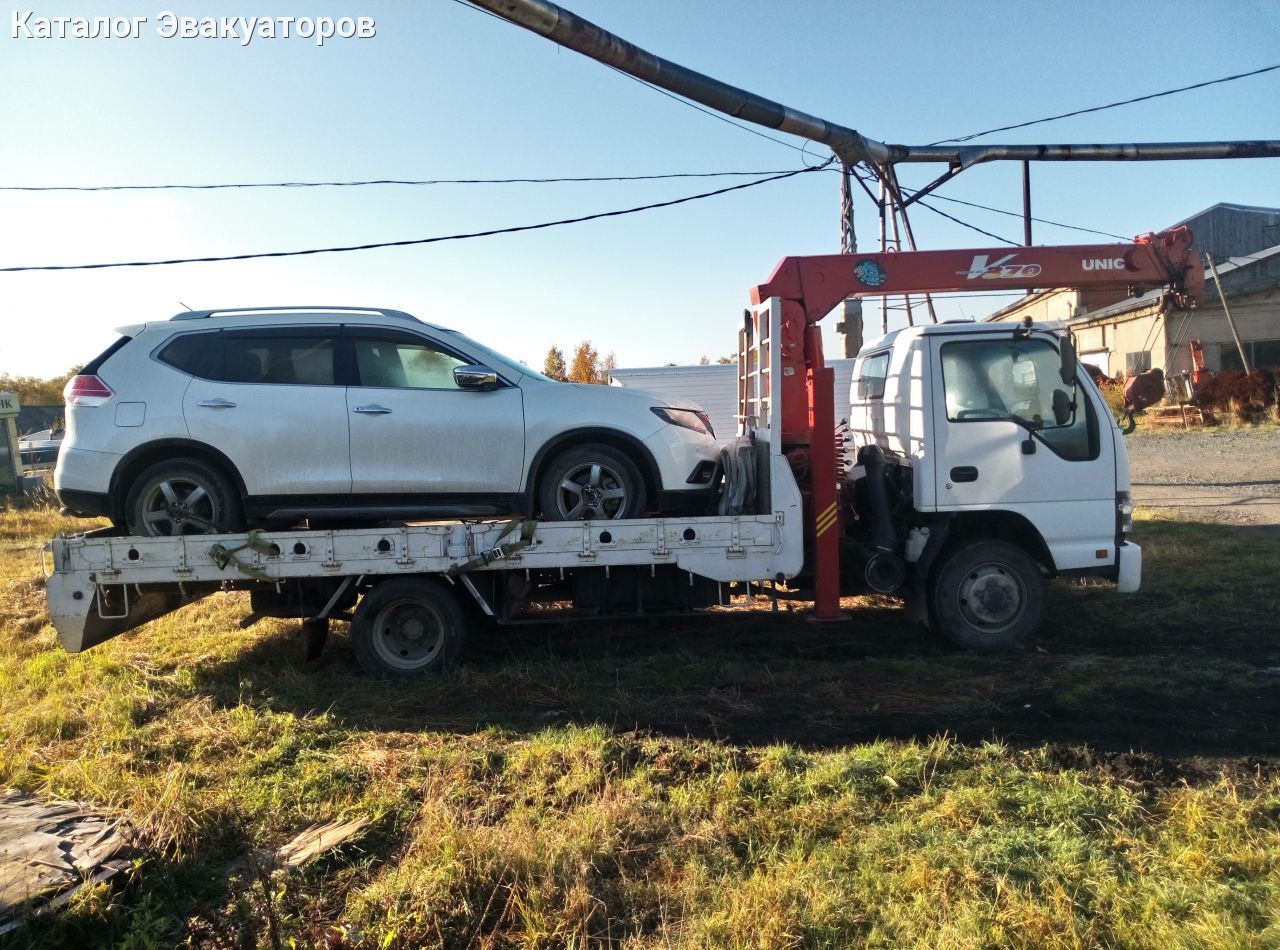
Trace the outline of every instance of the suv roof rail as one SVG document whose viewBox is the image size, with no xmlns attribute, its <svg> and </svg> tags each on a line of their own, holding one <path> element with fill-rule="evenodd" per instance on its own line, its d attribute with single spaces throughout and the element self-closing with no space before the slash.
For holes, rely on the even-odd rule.
<svg viewBox="0 0 1280 950">
<path fill-rule="evenodd" d="M 423 323 L 419 319 L 405 312 L 391 309 L 371 307 L 307 305 L 291 305 L 285 306 L 232 308 L 186 311 L 173 316 L 171 320 L 180 321 L 206 319 L 221 315 L 258 313 L 263 314 L 273 313 L 290 314 L 314 312 L 318 313 L 347 312 L 365 314 L 378 314 L 388 318 Z"/>
</svg>

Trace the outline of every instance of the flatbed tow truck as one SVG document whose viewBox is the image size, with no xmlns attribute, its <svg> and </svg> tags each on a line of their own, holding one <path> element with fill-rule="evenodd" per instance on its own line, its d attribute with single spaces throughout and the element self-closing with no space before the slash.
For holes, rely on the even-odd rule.
<svg viewBox="0 0 1280 950">
<path fill-rule="evenodd" d="M 260 531 L 226 535 L 131 537 L 108 530 L 56 537 L 45 548 L 48 608 L 64 649 L 79 652 L 214 593 L 248 590 L 251 622 L 264 616 L 301 619 L 312 654 L 320 649 L 332 618 L 350 621 L 352 647 L 363 668 L 378 676 L 414 676 L 455 663 L 480 614 L 502 624 L 693 613 L 742 596 L 812 600 L 815 621 L 841 621 L 840 596 L 871 591 L 901 596 L 911 612 L 963 647 L 985 651 L 1015 645 L 1041 626 L 1046 576 L 1085 575 L 1109 579 L 1122 591 L 1138 589 L 1142 550 L 1128 539 L 1129 472 L 1122 439 L 1098 391 L 1078 366 L 1071 340 L 1052 327 L 1008 324 L 937 324 L 898 331 L 865 346 L 856 365 L 847 431 L 857 457 L 842 470 L 845 437 L 837 437 L 832 372 L 824 364 L 819 321 L 845 297 L 955 290 L 1078 287 L 1166 288 L 1168 306 L 1191 306 L 1203 293 L 1204 271 L 1186 228 L 1139 238 L 1134 244 L 955 250 L 783 258 L 766 283 L 756 287 L 739 336 L 739 439 L 727 452 L 718 514 L 577 522 L 464 520 L 348 529 Z"/>
</svg>

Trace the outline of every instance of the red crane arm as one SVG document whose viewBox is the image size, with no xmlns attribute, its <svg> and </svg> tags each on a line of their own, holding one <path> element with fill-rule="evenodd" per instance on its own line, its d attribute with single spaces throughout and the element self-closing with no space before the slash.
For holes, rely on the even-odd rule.
<svg viewBox="0 0 1280 950">
<path fill-rule="evenodd" d="M 1199 256 L 1193 249 L 1190 229 L 1184 227 L 1140 237 L 1132 244 L 1020 247 L 784 257 L 767 282 L 752 289 L 753 304 L 774 297 L 801 303 L 808 324 L 819 320 L 843 299 L 857 296 L 975 290 L 987 291 L 1063 287 L 1131 287 L 1137 292 L 1167 285 L 1183 304 L 1203 299 L 1205 277 Z"/>
</svg>

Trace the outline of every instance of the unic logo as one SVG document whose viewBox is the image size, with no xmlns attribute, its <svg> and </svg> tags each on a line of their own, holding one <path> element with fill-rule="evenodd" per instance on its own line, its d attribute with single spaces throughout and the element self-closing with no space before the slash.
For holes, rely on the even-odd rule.
<svg viewBox="0 0 1280 950">
<path fill-rule="evenodd" d="M 956 275 L 965 276 L 967 280 L 981 279 L 1012 279 L 1031 278 L 1039 275 L 1042 269 L 1041 265 L 1034 263 L 1015 263 L 1016 254 L 1011 253 L 994 261 L 990 260 L 989 255 L 975 255 L 968 271 L 957 271 Z"/>
<path fill-rule="evenodd" d="M 1126 269 L 1126 262 L 1123 257 L 1109 258 L 1104 258 L 1084 259 L 1081 263 L 1082 269 L 1086 271 L 1115 270 L 1122 270 Z"/>
</svg>

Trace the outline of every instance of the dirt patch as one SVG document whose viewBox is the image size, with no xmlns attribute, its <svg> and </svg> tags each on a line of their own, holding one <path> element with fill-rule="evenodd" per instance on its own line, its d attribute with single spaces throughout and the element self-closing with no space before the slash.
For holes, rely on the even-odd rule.
<svg viewBox="0 0 1280 950">
<path fill-rule="evenodd" d="M 1178 431 L 1139 431 L 1125 440 L 1131 464 L 1134 500 L 1138 505 L 1150 508 L 1177 511 L 1200 520 L 1245 524 L 1280 525 L 1280 427 L 1265 426 L 1254 429 L 1213 429 Z"/>
</svg>

